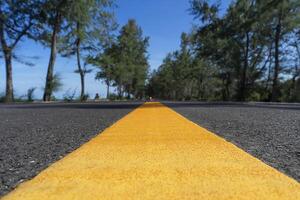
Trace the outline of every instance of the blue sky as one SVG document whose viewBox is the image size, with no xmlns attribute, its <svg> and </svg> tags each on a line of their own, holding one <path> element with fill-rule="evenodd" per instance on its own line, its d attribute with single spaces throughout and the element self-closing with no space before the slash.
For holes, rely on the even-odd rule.
<svg viewBox="0 0 300 200">
<path fill-rule="evenodd" d="M 175 50 L 179 47 L 180 41 L 180 36 L 182 32 L 188 32 L 191 28 L 193 21 L 193 17 L 188 13 L 189 5 L 189 0 L 117 0 L 116 18 L 119 25 L 122 26 L 127 23 L 128 19 L 136 19 L 137 23 L 143 30 L 144 36 L 150 36 L 149 57 L 150 68 L 154 69 L 158 67 L 167 53 Z M 16 49 L 16 54 L 28 60 L 32 56 L 37 56 L 39 59 L 30 60 L 36 64 L 33 68 L 13 61 L 13 80 L 16 97 L 25 94 L 28 88 L 36 87 L 35 97 L 40 98 L 42 97 L 45 78 L 50 51 L 49 48 L 43 46 L 35 42 L 24 39 Z M 79 75 L 74 73 L 76 67 L 75 58 L 69 58 L 69 59 L 58 57 L 55 67 L 55 72 L 59 73 L 62 79 L 63 87 L 60 92 L 55 93 L 56 97 L 61 98 L 67 90 L 72 91 L 76 89 L 78 95 L 80 91 L 80 86 Z M 93 98 L 95 93 L 99 93 L 101 97 L 105 97 L 105 86 L 100 82 L 94 80 L 94 72 L 86 76 L 86 92 Z M 5 88 L 5 73 L 3 60 L 0 60 L 0 93 L 3 93 Z M 227 1 L 222 1 L 223 8 L 228 4 Z"/>
</svg>

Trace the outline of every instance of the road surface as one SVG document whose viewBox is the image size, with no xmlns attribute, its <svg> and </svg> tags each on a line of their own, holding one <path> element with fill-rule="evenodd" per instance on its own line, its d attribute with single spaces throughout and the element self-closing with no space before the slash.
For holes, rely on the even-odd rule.
<svg viewBox="0 0 300 200">
<path fill-rule="evenodd" d="M 102 180 L 101 177 L 108 177 L 102 185 L 96 187 L 103 187 L 112 188 L 113 184 L 109 187 L 109 180 L 114 181 L 120 180 L 126 177 L 127 172 L 123 173 L 125 169 L 129 170 L 128 177 L 132 177 L 132 173 L 137 176 L 135 180 L 141 178 L 139 183 L 148 183 L 142 173 L 132 167 L 139 163 L 143 169 L 149 168 L 148 175 L 150 185 L 160 181 L 167 191 L 178 191 L 176 194 L 179 198 L 184 193 L 190 195 L 195 192 L 194 197 L 206 195 L 209 190 L 211 195 L 220 192 L 225 189 L 231 189 L 233 192 L 222 193 L 224 197 L 237 194 L 234 188 L 237 188 L 245 194 L 251 190 L 251 183 L 262 181 L 260 186 L 263 187 L 262 193 L 266 193 L 266 191 L 278 191 L 273 194 L 283 194 L 284 196 L 276 196 L 281 198 L 287 195 L 288 191 L 295 195 L 295 188 L 300 188 L 298 183 L 254 158 L 240 149 L 225 141 L 217 137 L 216 142 L 214 134 L 205 130 L 160 104 L 148 104 L 132 113 L 138 113 L 137 117 L 131 117 L 133 114 L 128 115 L 112 127 L 96 138 L 57 163 L 69 163 L 65 160 L 78 152 L 85 152 L 84 158 L 92 157 L 91 160 L 99 160 L 100 163 L 87 161 L 81 162 L 78 159 L 83 156 L 75 156 L 72 166 L 76 167 L 74 163 L 79 162 L 78 168 L 76 173 L 88 174 L 87 171 L 81 172 L 82 169 L 86 169 L 85 163 L 90 167 L 94 166 L 97 173 L 101 173 L 99 184 Z M 16 167 L 21 173 L 15 173 L 16 171 L 8 173 L 2 167 L 1 180 L 3 175 L 14 178 L 23 174 L 30 169 L 34 173 L 38 173 L 50 163 L 53 162 L 79 146 L 95 135 L 95 129 L 88 131 L 89 125 L 94 125 L 99 131 L 99 127 L 107 127 L 115 121 L 120 118 L 140 104 L 141 103 L 123 103 L 113 104 L 108 103 L 104 104 L 72 104 L 38 105 L 6 106 L 0 107 L 0 111 L 6 115 L 1 115 L 7 122 L 15 120 L 15 122 L 1 124 L 3 132 L 1 132 L 1 148 L 7 139 L 15 145 L 11 151 L 7 151 L 6 157 L 11 156 L 16 163 L 22 162 L 22 156 L 31 157 L 31 154 L 38 154 L 41 158 L 47 157 L 50 151 L 51 155 L 60 155 L 54 159 L 44 163 L 43 167 L 37 168 L 28 166 L 25 168 L 21 165 Z M 260 148 L 264 145 L 259 141 L 275 132 L 277 137 L 283 138 L 282 143 L 269 141 L 270 145 L 275 149 L 282 144 L 288 142 L 288 153 L 297 153 L 299 146 L 292 146 L 297 145 L 299 122 L 299 107 L 295 106 L 288 106 L 284 108 L 276 106 L 267 107 L 233 104 L 235 105 L 221 104 L 185 103 L 175 103 L 165 102 L 165 104 L 171 107 L 180 113 L 198 123 L 203 125 L 208 128 L 224 127 L 218 131 L 218 134 L 236 144 L 245 150 L 251 153 L 251 145 L 247 146 L 247 142 L 240 144 L 238 143 L 246 139 L 255 145 L 255 141 L 259 144 L 253 147 L 258 152 L 262 152 L 271 157 L 275 164 L 281 163 L 284 167 L 283 160 L 279 156 L 277 160 L 275 154 L 268 152 L 268 148 Z M 257 125 L 262 116 L 269 116 L 283 126 L 274 126 L 273 133 L 266 129 L 262 132 L 256 131 L 260 128 L 264 128 L 263 124 L 255 129 L 252 127 Z M 55 164 L 42 173 L 31 181 L 21 185 L 21 189 L 25 185 L 29 185 L 29 188 L 36 188 L 35 182 L 42 186 L 40 180 L 47 180 L 44 184 L 54 185 L 42 174 L 49 174 L 47 171 L 51 170 L 60 164 Z M 275 167 L 296 179 L 298 176 L 299 168 L 287 161 L 286 168 Z M 71 166 L 64 168 L 66 164 L 62 164 L 64 170 L 71 173 L 65 176 L 62 171 L 50 173 L 51 177 L 55 177 L 55 173 L 59 173 L 61 178 L 61 176 L 80 182 L 81 178 L 85 179 L 84 175 L 77 177 L 70 171 Z M 34 139 L 37 135 L 31 133 L 35 126 L 46 119 L 46 122 L 41 124 L 45 133 L 38 135 L 38 139 Z M 34 122 L 27 134 L 32 138 L 24 137 L 21 129 L 27 126 L 22 120 L 28 121 L 33 120 Z M 28 192 L 28 186 L 26 186 L 27 190 L 18 189 L 14 192 L 10 193 L 11 198 L 23 194 L 22 199 L 26 199 Z M 21 149 L 40 140 L 44 142 L 33 145 L 32 151 L 26 151 L 19 155 L 18 146 L 24 146 Z M 74 137 L 74 132 L 80 135 L 90 135 L 84 139 L 76 137 L 72 139 L 76 145 L 68 150 L 67 146 L 72 146 L 68 140 L 69 136 Z M 50 135 L 54 132 L 60 129 L 59 134 L 53 135 L 54 143 L 48 143 L 49 137 L 41 137 L 41 135 Z M 92 150 L 82 150 L 95 140 L 99 141 L 96 146 L 97 150 L 91 147 Z M 213 136 L 212 144 L 203 142 L 206 138 L 201 134 Z M 208 187 L 204 192 L 200 190 L 201 181 L 206 180 L 205 176 L 208 176 L 207 182 L 201 182 Z M 173 185 L 173 190 L 168 187 L 168 176 L 172 181 L 174 179 L 177 184 Z M 101 145 L 105 140 L 104 134 L 108 140 L 109 152 Z M 182 179 L 191 180 L 186 183 L 189 187 L 184 188 L 180 190 L 183 185 Z M 171 171 L 167 172 L 164 167 L 164 158 L 165 159 Z M 108 168 L 121 167 L 119 171 L 111 172 Z M 296 121 L 294 129 L 288 129 L 284 126 L 289 126 Z M 101 169 L 107 165 L 103 173 L 96 170 L 98 165 Z M 126 187 L 121 191 L 125 192 L 136 191 Z M 149 192 L 149 198 L 158 191 L 153 188 L 152 192 Z M 296 157 L 290 156 L 294 162 L 298 162 L 300 157 Z M 98 188 L 103 196 L 105 192 L 105 188 Z M 13 134 L 18 127 L 20 127 L 20 134 Z M 234 177 L 232 184 L 228 183 L 229 177 Z M 242 128 L 243 133 L 249 135 L 248 139 L 240 133 Z M 289 168 L 294 170 L 290 174 L 285 172 Z M 155 178 L 155 174 L 159 175 L 160 170 L 163 176 Z M 193 182 L 194 172 L 199 175 Z M 181 165 L 178 169 L 175 174 L 174 169 L 177 165 Z M 222 178 L 217 181 L 212 178 L 216 176 Z M 37 196 L 42 195 L 41 191 L 36 190 Z M 46 116 L 53 116 L 49 123 Z M 99 116 L 98 123 L 92 119 Z M 30 118 L 30 113 L 39 113 Z M 61 138 L 62 136 L 67 139 L 55 140 L 55 138 Z M 278 112 L 282 114 L 280 119 L 276 114 Z M 249 117 L 254 112 L 257 117 Z M 109 131 L 114 127 L 120 127 L 113 131 Z M 232 125 L 235 132 L 230 132 Z M 116 164 L 109 161 L 116 159 Z M 163 192 L 162 191 L 161 195 L 171 195 Z M 59 188 L 56 184 L 52 189 L 56 187 L 55 191 Z M 142 189 L 151 188 L 144 185 Z M 159 165 L 152 168 L 153 163 Z M 0 157 L 5 159 L 5 153 Z M 61 182 L 59 178 L 53 180 Z M 227 183 L 226 186 L 222 186 L 222 183 Z M 252 122 L 252 126 L 246 125 Z M 127 141 L 131 145 L 125 145 Z M 131 159 L 130 155 L 137 159 Z M 243 178 L 243 182 L 237 182 Z M 61 126 L 56 127 L 57 124 L 61 124 Z M 12 186 L 5 189 L 10 190 Z M 265 126 L 270 126 L 266 122 Z M 79 126 L 81 130 L 75 128 Z M 11 149 L 7 144 L 7 149 Z M 15 167 L 15 162 L 11 165 Z M 133 181 L 133 186 L 137 186 Z M 245 187 L 245 191 L 240 189 Z M 138 199 L 140 194 L 136 194 Z M 32 195 L 27 198 L 32 199 Z M 57 113 L 52 115 L 48 113 Z M 118 188 L 115 194 L 118 194 Z M 10 139 L 11 135 L 15 136 Z M 242 113 L 246 113 L 244 117 Z M 291 118 L 286 119 L 287 116 Z M 267 141 L 271 139 L 264 139 Z M 177 180 L 179 176 L 181 179 Z M 123 121 L 127 122 L 122 124 Z"/>
</svg>

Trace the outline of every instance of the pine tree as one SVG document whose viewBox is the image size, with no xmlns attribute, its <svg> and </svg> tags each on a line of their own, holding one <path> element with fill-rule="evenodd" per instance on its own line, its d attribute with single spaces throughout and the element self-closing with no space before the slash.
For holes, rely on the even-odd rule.
<svg viewBox="0 0 300 200">
<path fill-rule="evenodd" d="M 15 48 L 19 43 L 25 36 L 30 37 L 34 37 L 36 33 L 37 22 L 40 16 L 40 2 L 31 0 L 15 0 L 17 1 L 2 0 L 0 3 L 0 38 L 1 48 L 5 62 L 6 74 L 6 93 L 5 102 L 12 102 L 14 98 L 13 92 L 12 61 L 13 58 L 18 59 L 14 52 Z"/>
<path fill-rule="evenodd" d="M 149 37 L 143 37 L 142 29 L 137 25 L 135 20 L 129 20 L 128 23 L 121 28 L 120 34 L 117 39 L 117 44 L 116 51 L 118 52 L 116 60 L 115 81 L 117 85 L 119 96 L 123 96 L 124 91 L 129 99 L 132 94 L 135 97 L 141 98 L 144 94 L 145 86 L 145 82 L 147 77 L 149 64 L 148 63 L 147 49 Z"/>
<path fill-rule="evenodd" d="M 81 61 L 82 59 L 86 59 L 87 57 L 98 53 L 102 51 L 102 48 L 110 43 L 112 36 L 112 32 L 116 27 L 116 25 L 112 8 L 114 5 L 113 0 L 79 0 L 72 4 L 71 9 L 73 13 L 68 21 L 70 23 L 71 29 L 70 34 L 66 37 L 64 42 L 61 46 L 60 52 L 65 56 L 69 56 L 76 55 L 77 63 L 77 69 L 78 70 L 74 71 L 80 75 L 81 85 L 80 99 L 84 101 L 85 93 L 85 74 L 91 72 L 91 70 L 85 68 L 86 65 L 82 66 Z"/>
</svg>

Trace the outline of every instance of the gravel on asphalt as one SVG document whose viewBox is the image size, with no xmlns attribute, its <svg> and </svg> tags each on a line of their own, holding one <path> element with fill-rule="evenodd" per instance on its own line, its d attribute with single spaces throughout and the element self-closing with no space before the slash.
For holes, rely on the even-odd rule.
<svg viewBox="0 0 300 200">
<path fill-rule="evenodd" d="M 246 103 L 242 104 L 236 103 L 210 103 L 192 102 L 188 103 L 178 102 L 163 102 L 167 105 L 182 115 L 191 120 L 195 123 L 213 132 L 234 144 L 273 167 L 295 179 L 300 182 L 300 104 L 282 104 Z"/>
<path fill-rule="evenodd" d="M 104 129 L 112 124 L 141 104 L 141 102 L 130 102 L 119 103 L 100 102 L 98 103 L 72 104 L 54 103 L 56 104 L 7 104 L 9 105 L 0 104 L 0 196 L 12 190 L 15 186 L 24 181 L 33 177 L 52 163 L 60 159 L 92 138 Z"/>
</svg>

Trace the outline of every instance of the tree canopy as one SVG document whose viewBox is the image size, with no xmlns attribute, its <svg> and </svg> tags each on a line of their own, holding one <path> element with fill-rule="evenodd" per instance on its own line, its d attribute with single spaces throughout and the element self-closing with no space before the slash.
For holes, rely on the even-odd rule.
<svg viewBox="0 0 300 200">
<path fill-rule="evenodd" d="M 117 89 L 119 97 L 121 97 L 126 93 L 127 98 L 130 98 L 132 96 L 136 98 L 143 98 L 146 84 L 146 80 L 148 73 L 148 68 L 149 68 L 147 51 L 149 38 L 147 37 L 143 37 L 143 33 L 141 28 L 137 25 L 135 20 L 129 20 L 127 24 L 122 27 L 118 36 L 115 42 L 104 51 L 104 53 L 94 59 L 94 63 L 100 67 L 100 71 L 95 78 L 104 79 L 109 88 L 112 83 Z"/>
<path fill-rule="evenodd" d="M 220 2 L 213 3 L 207 0 L 190 0 L 190 7 L 189 12 L 194 18 L 194 24 L 190 32 L 180 34 L 180 46 L 177 50 L 167 53 L 158 69 L 150 71 L 148 60 L 149 37 L 145 37 L 141 28 L 134 19 L 129 19 L 127 23 L 119 28 L 116 21 L 115 14 L 115 0 L 3 0 L 0 3 L 0 59 L 4 60 L 6 75 L 6 90 L 5 101 L 10 102 L 14 100 L 13 75 L 13 60 L 29 65 L 33 64 L 23 60 L 15 52 L 16 46 L 25 38 L 37 41 L 50 49 L 43 99 L 47 101 L 54 99 L 53 93 L 61 86 L 60 75 L 55 73 L 55 66 L 57 55 L 76 59 L 75 72 L 79 74 L 81 88 L 79 100 L 83 101 L 87 99 L 85 80 L 86 74 L 92 72 L 91 66 L 95 66 L 95 78 L 105 83 L 107 87 L 107 98 L 115 92 L 118 98 L 141 99 L 149 96 L 162 99 L 181 100 L 226 101 L 277 101 L 300 102 L 300 0 L 238 0 L 232 1 L 224 12 L 220 10 Z M 34 90 L 29 91 L 31 97 Z"/>
<path fill-rule="evenodd" d="M 299 70 L 299 24 L 300 2 L 296 0 L 273 1 L 275 0 L 261 1 L 238 0 L 231 3 L 224 15 L 220 14 L 219 4 L 212 4 L 208 1 L 202 0 L 192 0 L 190 12 L 195 17 L 196 25 L 189 35 L 188 51 L 186 51 L 185 42 L 183 38 L 180 50 L 168 54 L 163 63 L 153 75 L 150 82 L 149 89 L 155 97 L 181 100 L 182 99 L 215 100 L 260 101 L 299 101 Z"/>
</svg>

